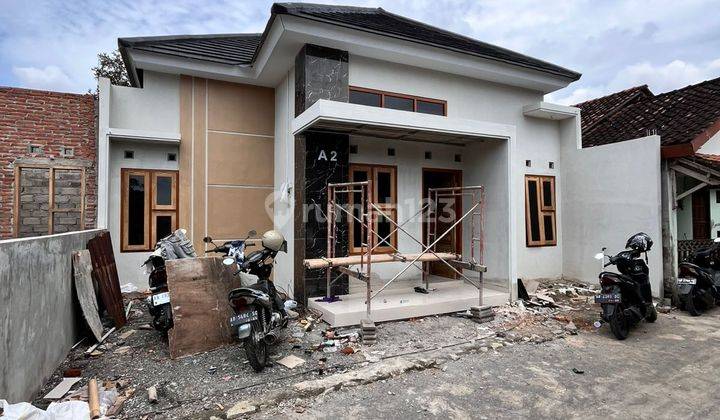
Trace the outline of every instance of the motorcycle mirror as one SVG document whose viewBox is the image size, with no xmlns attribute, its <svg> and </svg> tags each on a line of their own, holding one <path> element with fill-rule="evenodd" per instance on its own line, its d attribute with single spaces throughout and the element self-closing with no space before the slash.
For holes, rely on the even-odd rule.
<svg viewBox="0 0 720 420">
<path fill-rule="evenodd" d="M 598 253 L 596 254 L 595 254 L 594 258 L 597 260 L 603 260 L 605 257 L 604 253 Z"/>
<path fill-rule="evenodd" d="M 206 243 L 212 243 L 213 241 L 213 239 L 211 237 L 207 236 L 203 238 L 203 242 Z"/>
<path fill-rule="evenodd" d="M 224 265 L 228 266 L 232 265 L 235 261 L 233 258 L 227 257 L 229 258 L 224 258 L 222 262 Z"/>
<path fill-rule="evenodd" d="M 249 237 L 253 237 L 257 235 L 257 232 L 254 230 L 250 230 L 247 235 Z"/>
</svg>

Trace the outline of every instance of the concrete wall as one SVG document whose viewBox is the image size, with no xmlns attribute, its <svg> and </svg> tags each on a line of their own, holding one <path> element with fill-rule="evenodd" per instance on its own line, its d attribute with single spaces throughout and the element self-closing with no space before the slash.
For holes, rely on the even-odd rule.
<svg viewBox="0 0 720 420">
<path fill-rule="evenodd" d="M 601 264 L 592 257 L 604 247 L 613 254 L 623 249 L 628 237 L 636 232 L 645 232 L 652 238 L 655 244 L 649 255 L 650 278 L 654 295 L 662 295 L 663 268 L 662 263 L 660 164 L 660 136 L 651 136 L 635 140 L 578 150 L 571 134 L 577 123 L 567 122 L 563 147 L 563 217 L 558 219 L 563 226 L 563 276 L 596 283 Z"/>
<path fill-rule="evenodd" d="M 181 76 L 145 71 L 143 75 L 144 81 L 142 89 L 122 86 L 111 86 L 110 97 L 110 114 L 109 123 L 111 128 L 176 133 L 180 131 L 180 116 L 179 112 L 180 106 L 179 81 Z"/>
<path fill-rule="evenodd" d="M 562 182 L 560 171 L 560 147 L 558 123 L 554 121 L 525 117 L 522 112 L 522 106 L 542 101 L 544 94 L 535 91 L 434 71 L 371 59 L 351 54 L 349 71 L 350 85 L 446 100 L 448 117 L 462 118 L 516 126 L 516 139 L 510 151 L 513 167 L 510 192 L 513 196 L 516 208 L 514 218 L 517 259 L 517 276 L 522 278 L 557 277 L 562 276 L 562 246 L 554 246 L 530 248 L 525 246 L 524 173 L 556 176 L 557 200 L 560 204 L 560 190 Z M 558 223 L 557 231 L 558 243 L 562 243 L 562 226 Z M 562 204 L 557 205 L 557 219 L 562 215 Z M 533 163 L 530 168 L 525 167 L 526 159 Z M 549 162 L 555 163 L 555 169 L 549 169 Z"/>
<path fill-rule="evenodd" d="M 484 263 L 488 268 L 485 279 L 501 284 L 507 284 L 510 274 L 509 258 L 512 251 L 510 247 L 509 191 L 510 187 L 508 180 L 509 167 L 508 156 L 511 146 L 510 142 L 503 140 L 486 140 L 469 145 L 464 154 L 465 167 L 463 180 L 465 185 L 481 185 L 485 186 L 484 227 Z M 464 249 L 470 251 L 470 228 L 468 223 L 463 223 L 463 230 L 469 234 L 464 234 Z M 525 246 L 523 241 L 520 246 Z"/>
<path fill-rule="evenodd" d="M 120 226 L 121 168 L 168 170 L 178 170 L 178 161 L 168 161 L 168 152 L 178 154 L 178 145 L 172 144 L 157 144 L 139 141 L 126 141 L 112 140 L 110 150 L 109 187 L 109 212 L 108 229 L 111 233 L 113 240 L 113 251 L 116 259 L 116 263 L 121 284 L 134 283 L 141 291 L 148 287 L 147 276 L 139 266 L 147 259 L 149 252 L 120 252 Z M 125 158 L 125 151 L 133 151 L 134 159 Z"/>
<path fill-rule="evenodd" d="M 75 341 L 77 335 L 75 305 L 73 300 L 72 264 L 71 255 L 73 251 L 86 249 L 87 241 L 95 236 L 101 230 L 91 230 L 40 237 L 0 241 L 0 329 L 0 398 L 5 398 L 12 403 L 29 400 L 41 387 L 64 358 Z"/>
<path fill-rule="evenodd" d="M 288 245 L 287 254 L 280 253 L 276 258 L 276 265 L 274 271 L 274 279 L 276 286 L 294 296 L 293 265 L 295 252 L 294 229 L 293 219 L 295 202 L 293 189 L 295 177 L 294 164 L 295 146 L 294 137 L 291 133 L 291 127 L 294 111 L 294 69 L 292 67 L 281 83 L 275 87 L 275 112 L 274 163 L 274 196 L 273 209 L 274 229 L 279 230 L 284 236 Z"/>
</svg>

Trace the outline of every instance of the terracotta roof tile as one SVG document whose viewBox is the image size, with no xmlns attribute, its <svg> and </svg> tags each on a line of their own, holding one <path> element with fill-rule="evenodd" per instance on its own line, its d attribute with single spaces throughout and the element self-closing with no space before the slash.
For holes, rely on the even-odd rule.
<svg viewBox="0 0 720 420">
<path fill-rule="evenodd" d="M 618 142 L 643 137 L 653 133 L 660 134 L 662 147 L 688 143 L 692 141 L 720 119 L 720 78 L 717 78 L 669 92 L 653 96 L 642 95 L 626 103 L 620 108 L 601 118 L 594 119 L 593 125 L 587 128 L 583 124 L 583 146 L 588 147 Z M 586 106 L 591 116 L 594 111 L 592 101 L 577 105 L 585 113 Z"/>
</svg>

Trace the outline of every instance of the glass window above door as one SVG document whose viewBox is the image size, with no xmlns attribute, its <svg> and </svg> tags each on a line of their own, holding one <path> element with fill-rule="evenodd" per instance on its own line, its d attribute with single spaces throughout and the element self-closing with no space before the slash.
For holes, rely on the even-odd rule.
<svg viewBox="0 0 720 420">
<path fill-rule="evenodd" d="M 447 102 L 443 100 L 420 97 L 409 95 L 376 90 L 359 87 L 350 87 L 349 94 L 349 102 L 355 104 L 378 107 L 443 116 L 447 116 Z"/>
</svg>

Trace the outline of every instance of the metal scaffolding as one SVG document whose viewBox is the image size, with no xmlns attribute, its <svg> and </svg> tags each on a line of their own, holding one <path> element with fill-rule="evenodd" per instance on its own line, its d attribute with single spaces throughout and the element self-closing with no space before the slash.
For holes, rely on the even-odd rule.
<svg viewBox="0 0 720 420">
<path fill-rule="evenodd" d="M 484 188 L 480 186 L 433 188 L 428 188 L 428 199 L 417 212 L 400 224 L 387 214 L 372 200 L 372 181 L 333 183 L 327 185 L 327 257 L 304 260 L 306 268 L 326 268 L 326 298 L 330 298 L 331 285 L 344 274 L 366 283 L 366 317 L 371 320 L 371 301 L 411 267 L 421 270 L 425 289 L 429 291 L 429 263 L 441 262 L 448 266 L 455 274 L 478 289 L 478 304 L 482 305 L 483 272 L 487 271 L 483 261 L 484 239 L 483 234 Z M 338 214 L 346 214 L 350 220 L 360 224 L 360 253 L 356 255 L 336 257 Z M 455 252 L 440 252 L 436 250 L 437 244 L 469 218 L 470 227 L 470 252 L 467 260 Z M 401 270 L 374 293 L 371 287 L 371 268 L 374 263 L 397 262 L 407 263 Z M 399 231 L 421 246 L 421 253 L 403 254 L 391 243 L 390 238 Z M 402 227 L 419 215 L 426 217 L 428 222 L 424 243 Z M 442 232 L 438 232 L 438 222 L 447 209 L 438 207 L 449 199 L 455 204 L 460 203 L 469 210 L 456 209 L 449 226 Z M 375 222 L 381 216 L 393 226 L 391 232 L 383 237 L 374 229 Z M 394 252 L 389 254 L 372 254 L 379 245 L 392 248 Z M 348 209 L 337 201 L 342 195 L 347 195 Z M 465 275 L 465 271 L 477 272 L 477 279 L 472 279 Z M 464 211 L 459 219 L 455 217 L 459 211 Z M 333 270 L 337 270 L 338 274 L 333 280 Z M 469 197 L 470 203 L 462 202 Z M 358 265 L 356 270 L 349 268 Z M 378 240 L 373 244 L 374 236 Z"/>
</svg>

